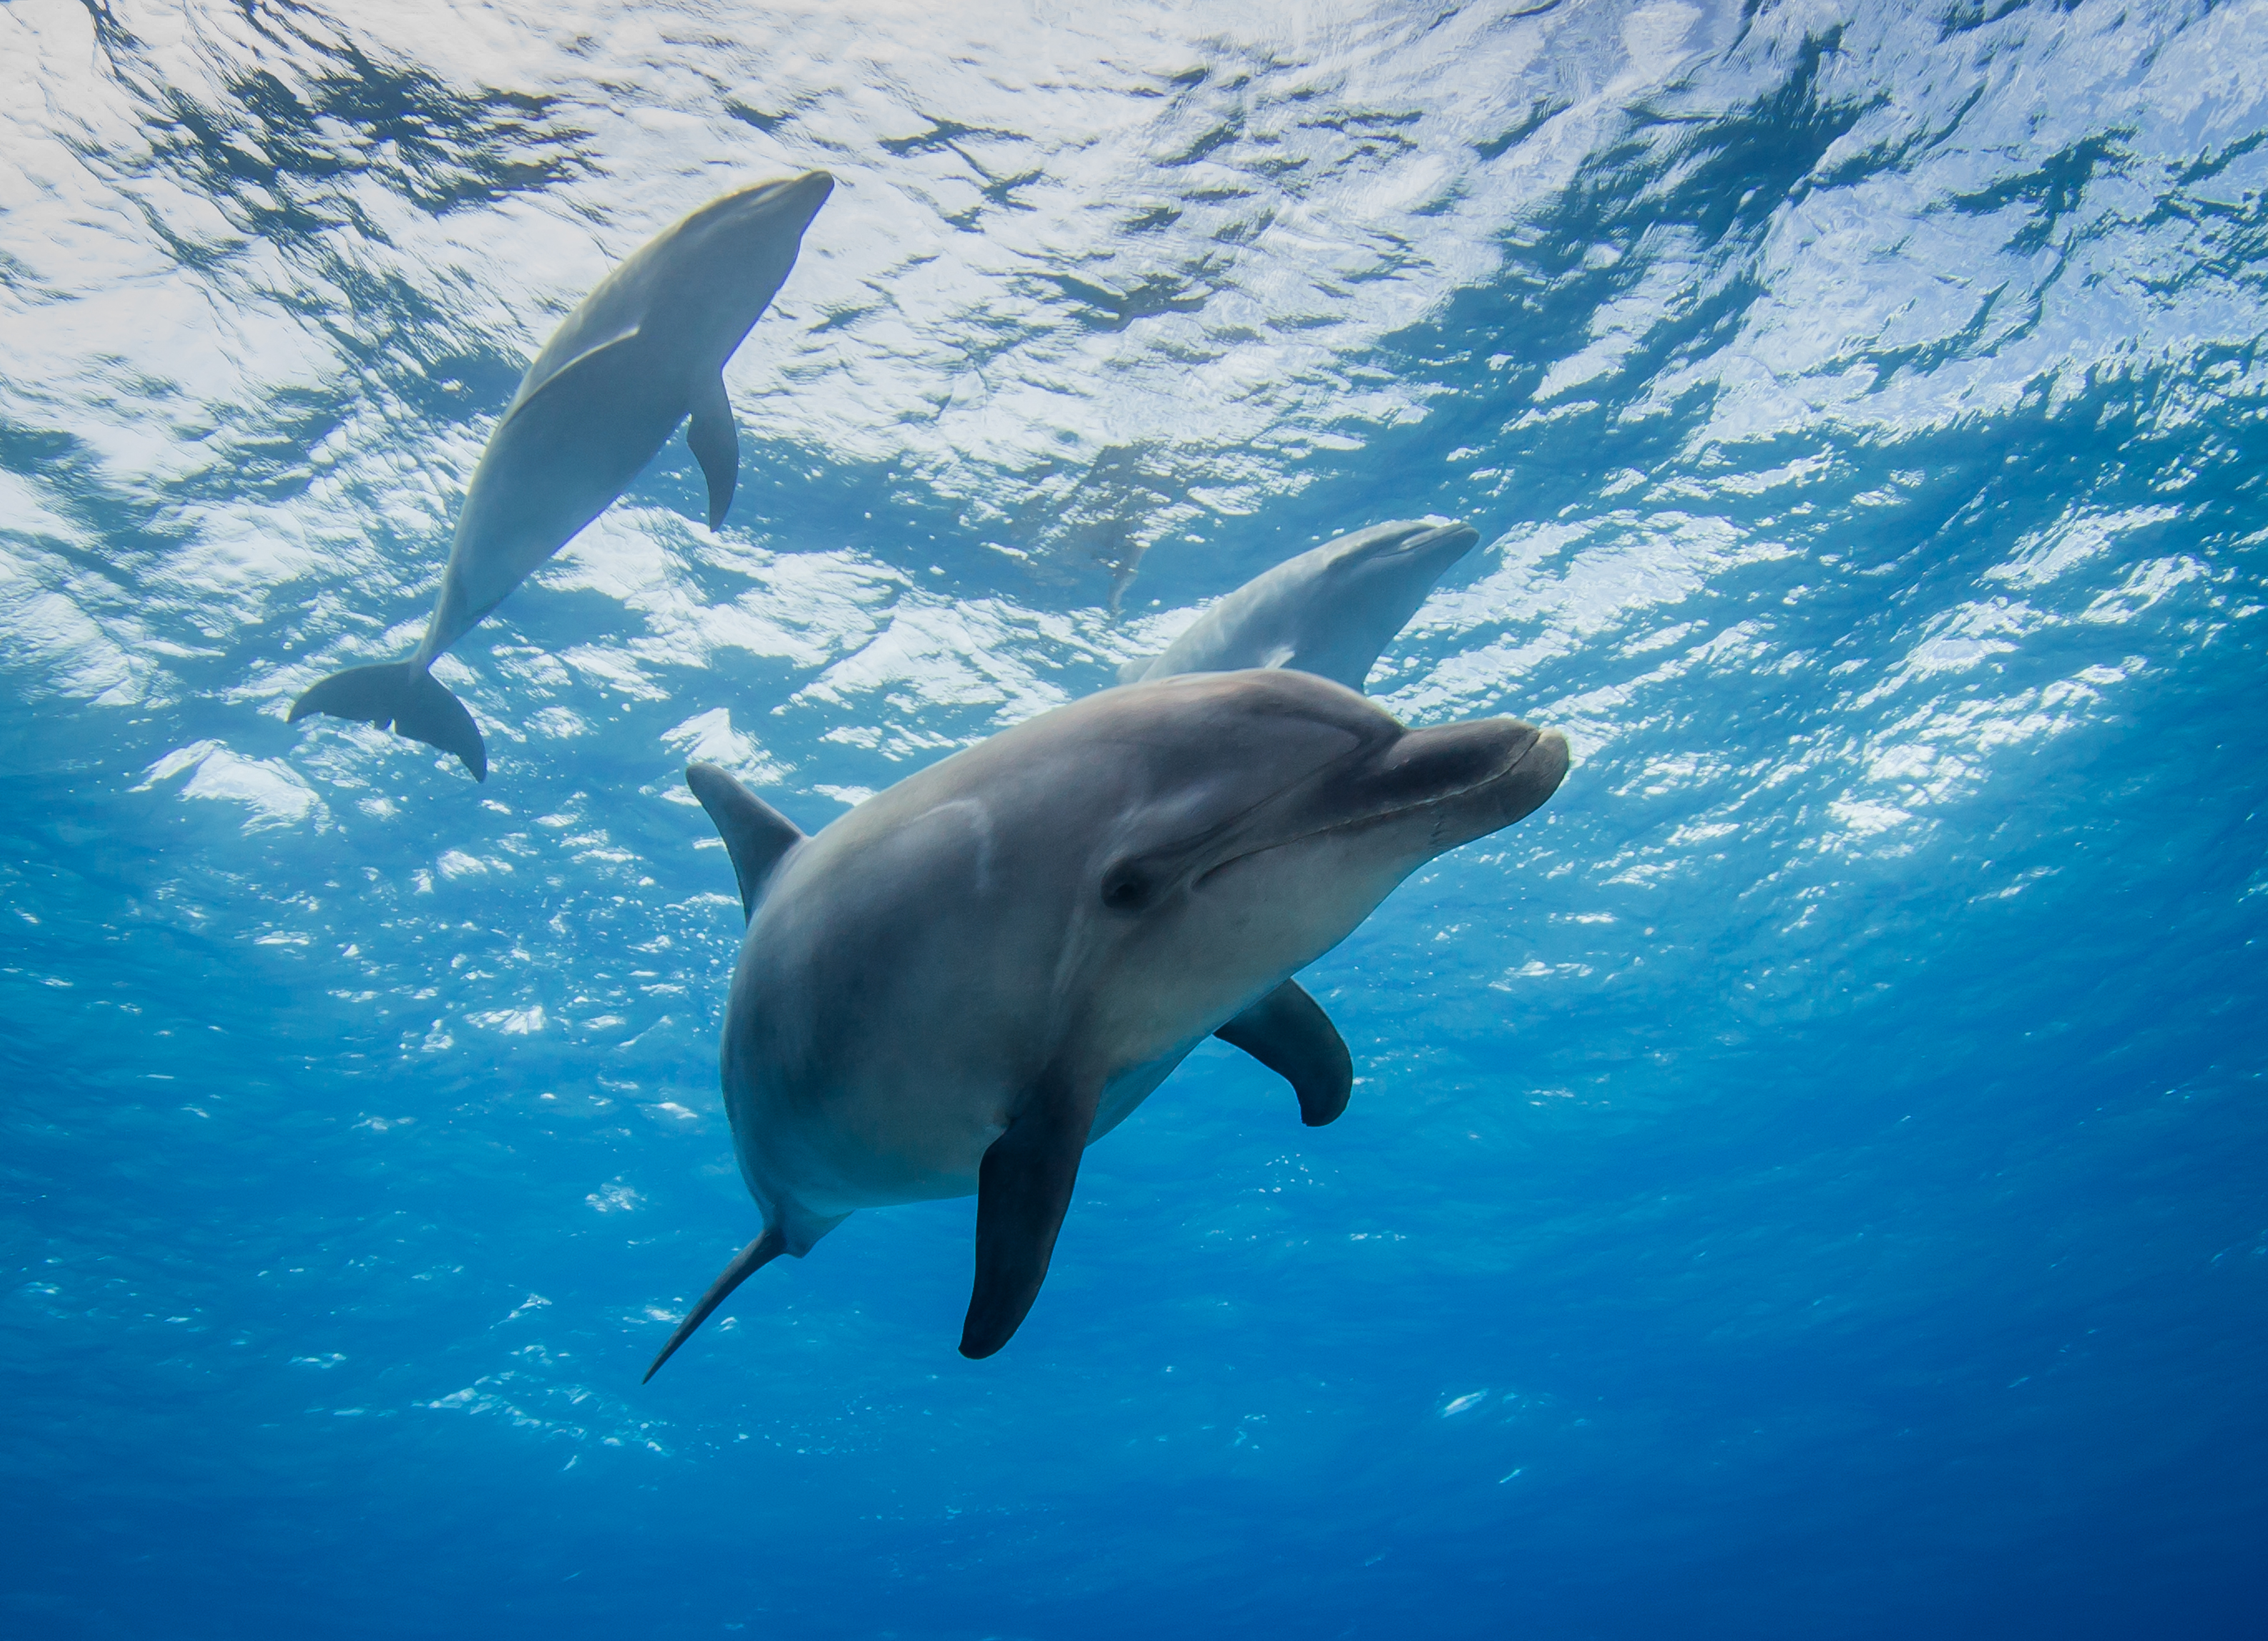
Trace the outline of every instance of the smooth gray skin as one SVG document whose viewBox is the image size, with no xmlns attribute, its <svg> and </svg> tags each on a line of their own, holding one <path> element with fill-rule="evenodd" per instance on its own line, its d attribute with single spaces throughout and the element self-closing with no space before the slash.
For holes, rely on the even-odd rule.
<svg viewBox="0 0 2268 1641">
<path fill-rule="evenodd" d="M 1341 536 L 1274 567 L 1214 604 L 1160 655 L 1123 666 L 1119 681 L 1130 683 L 1183 673 L 1256 668 L 1290 668 L 1325 677 L 1360 691 L 1380 655 L 1421 606 L 1441 576 L 1478 542 L 1478 532 L 1460 522 L 1392 521 Z"/>
<path fill-rule="evenodd" d="M 721 371 L 792 270 L 804 232 L 835 186 L 828 173 L 814 171 L 797 178 L 755 184 L 714 200 L 651 240 L 608 276 L 569 316 L 534 359 L 476 467 L 458 526 L 438 607 L 412 663 L 429 665 L 616 498 L 689 415 L 689 439 L 710 485 L 710 526 L 721 525 L 737 482 L 737 436 Z"/>
<path fill-rule="evenodd" d="M 825 172 L 742 188 L 704 206 L 650 241 L 608 275 L 562 324 L 533 362 L 477 464 L 456 529 L 437 606 L 419 647 L 405 662 L 352 670 L 320 682 L 295 704 L 292 719 L 313 711 L 385 723 L 455 753 L 482 779 L 486 755 L 461 704 L 432 701 L 426 669 L 529 575 L 615 501 L 689 415 L 688 441 L 708 480 L 710 526 L 721 525 L 736 485 L 739 440 L 720 372 L 793 268 L 804 232 L 835 186 Z"/>
<path fill-rule="evenodd" d="M 1340 942 L 1409 872 L 1448 850 L 1513 823 L 1548 799 L 1568 768 L 1560 734 L 1503 718 L 1411 731 L 1344 686 L 1294 670 L 1185 675 L 1107 691 L 1030 720 L 900 783 L 807 839 L 717 769 L 696 764 L 688 777 L 725 835 L 752 914 L 728 997 L 721 1056 L 723 1090 L 740 1169 L 766 1226 L 678 1328 L 656 1369 L 744 1276 L 782 1252 L 799 1255 L 858 1209 L 978 1193 L 977 1276 L 961 1350 L 983 1357 L 1006 1342 L 1036 1295 L 1084 1145 L 1116 1127 L 1210 1034 L 1250 1024 L 1327 1038 L 1345 1078 L 1336 1033 L 1288 977 Z M 1289 997 L 1313 1014 L 1308 1024 L 1270 1012 Z"/>
</svg>

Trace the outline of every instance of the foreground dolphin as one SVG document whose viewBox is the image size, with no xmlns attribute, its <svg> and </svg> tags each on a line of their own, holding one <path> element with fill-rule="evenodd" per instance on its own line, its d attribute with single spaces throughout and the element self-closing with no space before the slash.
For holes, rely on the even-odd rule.
<svg viewBox="0 0 2268 1641">
<path fill-rule="evenodd" d="M 721 371 L 792 269 L 805 230 L 835 185 L 825 172 L 740 188 L 698 210 L 630 255 L 570 314 L 531 364 L 477 464 L 456 530 L 438 603 L 419 647 L 406 661 L 355 667 L 320 681 L 294 703 L 290 722 L 314 712 L 374 723 L 457 755 L 478 779 L 485 780 L 486 750 L 470 713 L 427 669 L 526 577 L 612 503 L 689 415 L 688 442 L 708 481 L 710 527 L 722 524 L 737 483 L 738 438 Z"/>
<path fill-rule="evenodd" d="M 1518 821 L 1550 797 L 1568 767 L 1560 734 L 1504 718 L 1412 731 L 1344 686 L 1294 671 L 1249 669 L 1115 688 L 1030 720 L 902 781 L 808 838 L 713 765 L 691 765 L 687 779 L 725 837 L 749 920 L 726 1005 L 720 1070 L 737 1159 L 765 1223 L 676 1329 L 647 1379 L 750 1272 L 783 1253 L 799 1255 L 855 1209 L 976 1194 L 976 1277 L 961 1351 L 990 1356 L 1014 1333 L 1039 1291 L 1085 1146 L 1120 1122 L 1209 1034 L 1241 1048 L 1291 1081 L 1308 1124 L 1329 1122 L 1347 1104 L 1352 1068 L 1337 1031 L 1290 975 L 1346 938 L 1402 879 L 1440 853 Z"/>
<path fill-rule="evenodd" d="M 1160 656 L 1128 662 L 1120 669 L 1120 683 L 1132 683 L 1189 673 L 1279 666 L 1314 673 L 1360 691 L 1379 655 L 1421 606 L 1440 577 L 1478 542 L 1478 533 L 1461 522 L 1438 526 L 1418 521 L 1394 521 L 1344 535 L 1276 566 L 1215 603 Z"/>
</svg>

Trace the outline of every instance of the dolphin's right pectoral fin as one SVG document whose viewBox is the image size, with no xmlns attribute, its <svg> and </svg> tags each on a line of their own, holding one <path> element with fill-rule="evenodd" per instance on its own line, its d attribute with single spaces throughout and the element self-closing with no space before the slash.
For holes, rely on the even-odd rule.
<svg viewBox="0 0 2268 1641">
<path fill-rule="evenodd" d="M 710 763 L 696 762 L 687 766 L 687 784 L 718 829 L 734 868 L 746 917 L 750 918 L 770 877 L 785 854 L 806 837 L 796 826 L 749 791 L 725 770 Z"/>
<path fill-rule="evenodd" d="M 647 1370 L 641 1382 L 647 1382 L 692 1334 L 747 1277 L 787 1249 L 782 1229 L 776 1226 L 768 1228 L 733 1258 L 683 1320 Z"/>
<path fill-rule="evenodd" d="M 722 526 L 736 489 L 739 456 L 737 430 L 726 390 L 719 374 L 693 393 L 688 441 L 705 475 L 709 497 L 708 526 L 712 531 Z"/>
<path fill-rule="evenodd" d="M 1214 1035 L 1243 1050 L 1292 1084 L 1305 1124 L 1321 1127 L 1341 1115 L 1348 1105 L 1352 1080 L 1351 1056 L 1339 1034 L 1321 1006 L 1294 982 L 1286 979 L 1277 990 L 1217 1030 Z"/>
<path fill-rule="evenodd" d="M 974 1287 L 960 1350 L 974 1360 L 992 1355 L 1012 1337 L 1030 1309 L 1042 1284 L 1094 1116 L 1101 1087 L 1077 1092 L 1064 1084 L 1041 1088 L 984 1154 L 980 1166 Z"/>
</svg>

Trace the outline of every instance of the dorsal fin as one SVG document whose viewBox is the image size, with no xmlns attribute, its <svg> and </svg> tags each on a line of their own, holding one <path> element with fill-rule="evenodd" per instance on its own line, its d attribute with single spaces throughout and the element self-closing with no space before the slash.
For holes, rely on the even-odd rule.
<svg viewBox="0 0 2268 1641">
<path fill-rule="evenodd" d="M 784 856 L 806 835 L 724 770 L 712 764 L 694 762 L 687 769 L 688 784 L 718 830 L 734 866 L 746 916 L 751 918 L 769 879 Z"/>
</svg>

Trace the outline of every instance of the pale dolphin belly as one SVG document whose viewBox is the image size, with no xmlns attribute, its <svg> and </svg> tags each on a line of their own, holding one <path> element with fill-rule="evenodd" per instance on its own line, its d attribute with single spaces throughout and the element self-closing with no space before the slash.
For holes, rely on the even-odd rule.
<svg viewBox="0 0 2268 1641">
<path fill-rule="evenodd" d="M 425 663 L 439 655 L 616 499 L 667 440 L 685 416 L 684 390 L 664 369 L 667 362 L 633 344 L 618 348 L 577 380 L 575 392 L 548 395 L 526 407 L 495 434 L 473 477 L 445 573 L 443 592 L 415 659 Z"/>
<path fill-rule="evenodd" d="M 1011 1093 L 996 1081 L 961 1085 L 934 1079 L 915 1085 L 894 1080 L 801 1100 L 756 1089 L 728 1101 L 738 1160 L 754 1194 L 768 1203 L 791 1202 L 814 1218 L 833 1218 L 860 1209 L 976 1195 L 984 1152 L 1005 1132 L 1010 1113 Z M 1114 1074 L 1107 1082 L 1087 1142 L 1090 1145 L 1127 1119 L 1197 1046 L 1194 1041 Z"/>
</svg>

